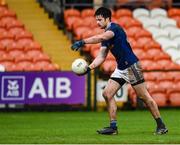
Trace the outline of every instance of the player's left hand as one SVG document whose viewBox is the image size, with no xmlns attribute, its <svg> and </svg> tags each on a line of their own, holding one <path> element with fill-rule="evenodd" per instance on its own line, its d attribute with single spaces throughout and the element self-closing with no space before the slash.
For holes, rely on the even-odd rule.
<svg viewBox="0 0 180 145">
<path fill-rule="evenodd" d="M 89 68 L 88 66 L 87 69 L 83 74 L 78 74 L 78 76 L 82 76 L 88 74 L 91 70 L 90 66 Z"/>
<path fill-rule="evenodd" d="M 78 41 L 74 43 L 71 47 L 71 49 L 77 51 L 78 50 L 85 45 L 85 44 L 84 40 L 80 40 L 82 41 Z"/>
</svg>

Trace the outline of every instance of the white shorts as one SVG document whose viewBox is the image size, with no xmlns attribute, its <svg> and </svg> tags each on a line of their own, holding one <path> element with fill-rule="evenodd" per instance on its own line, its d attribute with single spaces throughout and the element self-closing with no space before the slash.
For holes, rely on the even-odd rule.
<svg viewBox="0 0 180 145">
<path fill-rule="evenodd" d="M 144 82 L 144 78 L 143 76 L 142 69 L 139 62 L 137 62 L 135 63 L 129 67 L 123 70 L 119 70 L 117 67 L 115 70 L 112 74 L 110 78 L 114 80 L 121 79 L 125 80 L 125 82 L 127 82 L 131 84 L 132 85 L 136 85 Z"/>
</svg>

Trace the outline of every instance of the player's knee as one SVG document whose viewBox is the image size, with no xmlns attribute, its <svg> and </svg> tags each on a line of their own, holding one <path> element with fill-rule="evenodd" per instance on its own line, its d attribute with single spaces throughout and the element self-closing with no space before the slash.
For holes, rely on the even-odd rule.
<svg viewBox="0 0 180 145">
<path fill-rule="evenodd" d="M 140 92 L 136 94 L 138 95 L 137 96 L 144 101 L 151 99 L 150 95 L 147 93 Z"/>
<path fill-rule="evenodd" d="M 105 100 L 108 100 L 112 98 L 112 96 L 111 96 L 109 91 L 104 90 L 102 94 Z"/>
<path fill-rule="evenodd" d="M 155 101 L 150 97 L 142 97 L 141 99 L 147 104 L 151 105 L 155 103 Z"/>
<path fill-rule="evenodd" d="M 104 98 L 105 99 L 106 99 L 108 95 L 107 91 L 103 91 L 102 95 Z"/>
<path fill-rule="evenodd" d="M 138 97 L 142 99 L 147 97 L 144 95 L 146 94 L 139 92 L 137 93 L 136 93 Z"/>
</svg>

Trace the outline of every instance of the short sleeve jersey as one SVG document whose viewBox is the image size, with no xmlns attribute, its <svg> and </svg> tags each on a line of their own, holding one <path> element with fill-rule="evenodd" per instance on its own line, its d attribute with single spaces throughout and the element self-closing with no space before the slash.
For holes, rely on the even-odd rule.
<svg viewBox="0 0 180 145">
<path fill-rule="evenodd" d="M 138 59 L 133 52 L 131 47 L 128 41 L 127 42 L 127 37 L 125 32 L 124 31 L 119 25 L 114 23 L 110 23 L 110 25 L 105 31 L 109 30 L 113 32 L 114 32 L 114 37 L 108 40 L 103 41 L 101 44 L 101 45 L 106 47 L 110 49 L 111 53 L 112 53 L 116 60 L 118 69 L 123 70 L 127 68 L 138 61 Z"/>
</svg>

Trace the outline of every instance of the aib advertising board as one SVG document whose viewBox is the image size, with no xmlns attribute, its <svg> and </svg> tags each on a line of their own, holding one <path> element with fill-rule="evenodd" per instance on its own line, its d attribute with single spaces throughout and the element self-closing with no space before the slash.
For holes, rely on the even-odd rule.
<svg viewBox="0 0 180 145">
<path fill-rule="evenodd" d="M 78 76 L 71 72 L 60 72 L 56 71 L 58 72 L 6 72 L 0 73 L 0 103 L 6 104 L 11 103 L 18 104 L 16 103 L 27 104 L 84 104 L 85 102 L 85 77 L 83 76 Z"/>
</svg>

